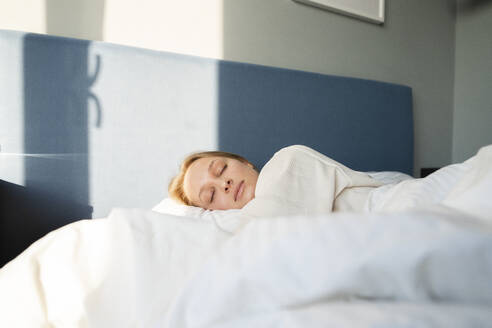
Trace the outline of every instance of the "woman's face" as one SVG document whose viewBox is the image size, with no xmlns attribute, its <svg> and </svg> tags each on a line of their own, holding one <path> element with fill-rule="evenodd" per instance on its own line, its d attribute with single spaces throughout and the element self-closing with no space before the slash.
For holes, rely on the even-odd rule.
<svg viewBox="0 0 492 328">
<path fill-rule="evenodd" d="M 207 209 L 217 210 L 236 209 L 240 209 L 255 197 L 255 189 L 258 176 L 258 172 L 250 165 L 239 160 L 223 157 L 207 157 L 196 160 L 188 169 L 185 175 L 183 187 L 185 193 L 194 205 Z"/>
</svg>

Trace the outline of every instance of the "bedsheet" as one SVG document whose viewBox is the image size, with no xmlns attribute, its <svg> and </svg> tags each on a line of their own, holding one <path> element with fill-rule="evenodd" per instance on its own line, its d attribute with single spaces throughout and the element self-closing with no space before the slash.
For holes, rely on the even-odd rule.
<svg viewBox="0 0 492 328">
<path fill-rule="evenodd" d="M 169 327 L 273 327 L 276 320 L 282 323 L 282 327 L 312 327 L 304 324 L 310 312 L 316 316 L 310 318 L 313 327 L 320 327 L 328 323 L 341 327 L 378 327 L 383 324 L 393 327 L 439 324 L 443 327 L 469 327 L 477 324 L 492 325 L 492 288 L 490 281 L 492 266 L 490 226 L 485 226 L 448 208 L 436 207 L 431 209 L 395 214 L 365 216 L 363 220 L 359 215 L 335 215 L 329 219 L 325 217 L 313 218 L 307 224 L 305 218 L 281 218 L 256 220 L 209 261 L 186 287 L 174 304 L 167 319 Z M 379 304 L 396 309 L 385 313 Z M 344 314 L 337 313 L 337 307 L 344 307 Z M 353 309 L 349 306 L 353 303 L 358 304 Z M 408 314 L 404 308 L 412 308 Z"/>
<path fill-rule="evenodd" d="M 473 215 L 487 221 L 492 221 L 492 144 L 480 149 L 476 155 L 464 162 L 447 166 L 421 179 L 408 179 L 400 182 L 385 185 L 374 190 L 370 195 L 365 207 L 366 211 L 383 212 L 395 212 L 418 207 L 422 207 L 440 203 Z"/>
<path fill-rule="evenodd" d="M 457 169 L 436 201 L 420 203 L 414 199 L 405 203 L 404 198 L 421 194 L 397 189 L 380 193 L 383 200 L 393 197 L 400 205 L 367 213 L 336 213 L 316 216 L 264 217 L 244 222 L 235 234 L 226 233 L 216 222 L 166 215 L 139 209 L 115 209 L 106 219 L 84 220 L 68 225 L 45 236 L 0 270 L 0 327 L 317 327 L 335 326 L 340 327 L 492 327 L 492 204 L 489 199 L 492 188 L 491 148 L 487 147 Z M 421 185 L 406 189 L 416 191 Z"/>
<path fill-rule="evenodd" d="M 231 238 L 216 228 L 212 222 L 178 222 L 184 219 L 141 210 L 116 209 L 107 219 L 74 223 L 45 237 L 0 271 L 0 327 L 223 327 L 320 327 L 331 324 L 341 327 L 379 327 L 384 324 L 394 327 L 484 327 L 492 325 L 492 254 L 492 227 L 472 217 L 443 206 L 395 213 L 361 215 L 340 212 L 331 216 L 262 218 L 249 223 L 241 232 Z"/>
</svg>

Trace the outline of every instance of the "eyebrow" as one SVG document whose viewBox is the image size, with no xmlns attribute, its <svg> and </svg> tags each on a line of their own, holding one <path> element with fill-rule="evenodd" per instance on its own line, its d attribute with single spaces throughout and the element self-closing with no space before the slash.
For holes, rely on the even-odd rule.
<svg viewBox="0 0 492 328">
<path fill-rule="evenodd" d="M 212 160 L 209 165 L 208 168 L 208 172 L 210 172 L 212 168 L 215 161 L 216 160 Z M 200 191 L 198 195 L 199 200 L 203 202 L 202 198 L 201 200 L 201 195 L 204 189 L 203 186 L 200 189 Z"/>
</svg>

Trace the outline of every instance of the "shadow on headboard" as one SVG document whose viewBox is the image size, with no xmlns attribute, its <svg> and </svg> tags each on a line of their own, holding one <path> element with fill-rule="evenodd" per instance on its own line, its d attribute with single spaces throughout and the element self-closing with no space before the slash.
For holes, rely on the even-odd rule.
<svg viewBox="0 0 492 328">
<path fill-rule="evenodd" d="M 71 39 L 69 43 L 55 41 L 59 38 L 41 37 L 35 34 L 26 34 L 22 39 L 22 55 L 19 59 L 21 69 L 21 88 L 13 94 L 21 94 L 21 99 L 14 99 L 10 94 L 3 97 L 9 104 L 9 110 L 17 112 L 23 122 L 7 122 L 10 130 L 3 142 L 2 152 L 15 150 L 15 153 L 6 154 L 9 158 L 2 157 L 2 164 L 8 169 L 2 172 L 0 179 L 13 179 L 9 174 L 9 167 L 20 170 L 24 182 L 20 185 L 0 180 L 1 207 L 0 232 L 0 266 L 22 251 L 33 242 L 52 230 L 79 219 L 92 217 L 92 208 L 89 195 L 88 102 L 91 97 L 89 90 L 91 82 L 95 81 L 95 76 L 88 77 L 88 55 L 90 41 Z M 21 131 L 23 136 L 16 136 L 19 140 L 12 140 L 12 135 Z M 11 144 L 18 144 L 18 149 L 12 149 Z M 20 103 L 23 108 L 16 108 L 16 103 Z M 17 81 L 7 81 L 12 86 Z M 11 64 L 12 60 L 5 65 Z"/>
</svg>

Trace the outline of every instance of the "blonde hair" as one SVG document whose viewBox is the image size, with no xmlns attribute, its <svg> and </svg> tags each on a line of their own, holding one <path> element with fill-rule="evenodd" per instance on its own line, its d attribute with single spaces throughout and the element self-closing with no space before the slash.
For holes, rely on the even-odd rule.
<svg viewBox="0 0 492 328">
<path fill-rule="evenodd" d="M 187 196 L 184 191 L 184 186 L 183 188 L 185 174 L 191 165 L 197 160 L 202 158 L 213 157 L 223 157 L 238 160 L 249 165 L 256 170 L 255 166 L 245 158 L 239 155 L 231 153 L 219 151 L 207 151 L 205 152 L 200 152 L 194 153 L 186 157 L 183 161 L 180 167 L 179 173 L 170 181 L 168 188 L 168 193 L 170 197 L 177 201 L 186 205 L 193 206 L 192 202 Z"/>
</svg>

